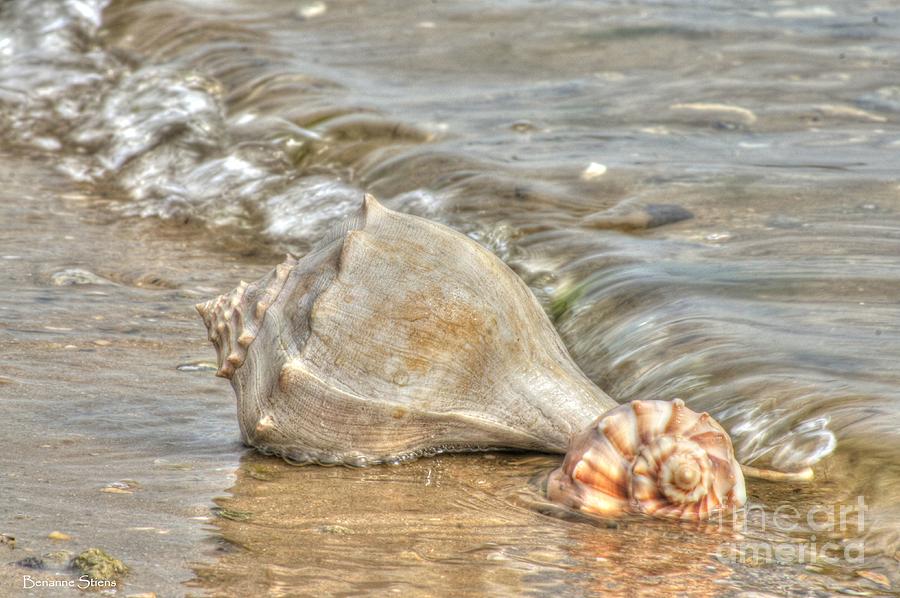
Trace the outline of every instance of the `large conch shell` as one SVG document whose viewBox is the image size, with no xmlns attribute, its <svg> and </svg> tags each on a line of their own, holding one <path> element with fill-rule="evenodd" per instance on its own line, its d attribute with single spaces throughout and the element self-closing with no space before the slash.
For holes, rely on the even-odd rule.
<svg viewBox="0 0 900 598">
<path fill-rule="evenodd" d="M 401 461 L 439 452 L 505 448 L 564 453 L 573 437 L 617 404 L 589 381 L 572 361 L 556 331 L 529 289 L 505 264 L 474 241 L 439 224 L 386 209 L 368 195 L 360 209 L 301 260 L 290 257 L 264 278 L 197 306 L 218 354 L 218 375 L 230 379 L 237 397 L 239 425 L 245 443 L 292 461 L 356 465 Z"/>
<path fill-rule="evenodd" d="M 596 422 L 574 438 L 562 466 L 551 474 L 547 486 L 548 498 L 577 509 L 604 515 L 632 512 L 672 518 L 699 520 L 731 506 L 741 506 L 746 500 L 744 480 L 740 466 L 735 459 L 731 442 L 725 430 L 706 413 L 699 414 L 687 408 L 681 400 L 670 401 L 635 401 L 617 407 L 598 418 Z"/>
<path fill-rule="evenodd" d="M 570 437 L 616 403 L 594 386 L 570 359 L 562 342 L 530 290 L 504 263 L 472 240 L 442 225 L 386 209 L 368 195 L 359 211 L 301 260 L 290 258 L 260 280 L 197 307 L 218 353 L 219 375 L 230 379 L 237 396 L 240 427 L 245 443 L 299 462 L 362 464 L 401 460 L 435 452 L 503 448 L 565 452 Z"/>
</svg>

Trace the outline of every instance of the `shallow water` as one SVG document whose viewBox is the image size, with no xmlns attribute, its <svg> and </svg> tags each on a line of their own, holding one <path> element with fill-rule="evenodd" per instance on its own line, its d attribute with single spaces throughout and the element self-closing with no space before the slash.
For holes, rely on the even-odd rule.
<svg viewBox="0 0 900 598">
<path fill-rule="evenodd" d="M 7 283 L 0 291 L 4 365 L 0 378 L 6 442 L 0 504 L 18 541 L 7 562 L 53 550 L 104 546 L 131 565 L 125 592 L 282 595 L 301 585 L 319 594 L 481 595 L 625 593 L 896 592 L 900 585 L 896 553 L 900 531 L 900 261 L 900 77 L 900 12 L 892 3 L 478 2 L 410 6 L 388 2 L 118 2 L 33 0 L 0 3 L 0 168 L 4 182 L 0 243 Z M 263 273 L 284 249 L 301 253 L 357 205 L 364 189 L 391 207 L 444 222 L 487 246 L 522 275 L 545 305 L 579 365 L 616 400 L 682 397 L 693 408 L 708 410 L 730 430 L 741 461 L 784 469 L 814 466 L 818 481 L 801 485 L 750 483 L 751 508 L 744 521 L 698 527 L 638 520 L 614 523 L 572 519 L 540 501 L 539 476 L 556 458 L 510 455 L 445 456 L 395 468 L 350 469 L 292 468 L 239 447 L 231 390 L 203 365 L 214 358 L 191 304 Z M 869 510 L 853 525 L 774 526 L 770 518 L 780 505 L 794 505 L 801 514 L 857 505 L 861 496 Z M 747 556 L 760 543 L 783 550 L 779 559 Z M 22 567 L 7 565 L 5 588 L 21 587 Z M 52 529 L 74 536 L 68 543 L 45 539 Z M 827 536 L 835 548 L 811 558 Z M 68 574 L 51 564 L 41 575 Z"/>
</svg>

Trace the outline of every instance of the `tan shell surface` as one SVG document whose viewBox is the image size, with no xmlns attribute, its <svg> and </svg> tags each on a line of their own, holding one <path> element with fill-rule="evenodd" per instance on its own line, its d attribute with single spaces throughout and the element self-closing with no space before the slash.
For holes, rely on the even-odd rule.
<svg viewBox="0 0 900 598">
<path fill-rule="evenodd" d="M 699 414 L 687 408 L 681 400 L 670 401 L 634 401 L 611 410 L 574 438 L 562 466 L 552 474 L 548 482 L 548 494 L 551 499 L 580 510 L 611 516 L 629 512 L 692 520 L 706 519 L 715 512 L 744 505 L 746 498 L 743 475 L 727 433 L 706 413 Z"/>
<path fill-rule="evenodd" d="M 356 216 L 334 230 L 314 251 L 298 260 L 290 258 L 262 279 L 198 306 L 218 355 L 219 375 L 229 378 L 237 396 L 241 432 L 246 443 L 293 460 L 354 464 L 400 460 L 441 451 L 514 448 L 564 452 L 571 436 L 616 404 L 585 377 L 570 358 L 554 328 L 528 288 L 504 263 L 472 240 L 441 225 L 388 210 L 368 195 Z"/>
</svg>

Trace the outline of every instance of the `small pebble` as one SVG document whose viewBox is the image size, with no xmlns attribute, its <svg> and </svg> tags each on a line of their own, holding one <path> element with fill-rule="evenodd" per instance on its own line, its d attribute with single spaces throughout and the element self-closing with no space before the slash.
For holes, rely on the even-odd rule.
<svg viewBox="0 0 900 598">
<path fill-rule="evenodd" d="M 511 125 L 511 129 L 516 132 L 523 133 L 531 132 L 537 130 L 537 128 L 532 122 L 525 120 L 520 120 L 515 122 Z"/>
<path fill-rule="evenodd" d="M 52 137 L 34 137 L 32 140 L 32 144 L 38 148 L 47 151 L 56 151 L 61 149 L 62 145 L 60 141 Z"/>
<path fill-rule="evenodd" d="M 89 271 L 82 269 L 69 269 L 57 272 L 51 275 L 50 281 L 53 285 L 58 286 L 89 285 L 109 285 L 113 283 Z"/>
<path fill-rule="evenodd" d="M 57 531 L 51 531 L 47 537 L 52 540 L 65 541 L 71 540 L 71 536 L 65 533 Z"/>
<path fill-rule="evenodd" d="M 250 512 L 235 510 L 222 507 L 215 507 L 211 509 L 218 517 L 238 522 L 249 520 L 254 515 Z"/>
<path fill-rule="evenodd" d="M 297 16 L 303 19 L 311 19 L 325 14 L 327 10 L 327 6 L 324 2 L 318 1 L 308 2 L 301 3 L 296 12 Z"/>
<path fill-rule="evenodd" d="M 0 535 L 0 544 L 7 545 L 10 549 L 15 548 L 16 541 L 15 537 L 9 534 L 4 533 Z"/>
<path fill-rule="evenodd" d="M 111 341 L 100 339 L 98 339 L 93 341 L 94 344 L 100 346 L 107 346 L 111 345 Z"/>
<path fill-rule="evenodd" d="M 810 6 L 799 8 L 786 8 L 775 11 L 772 16 L 776 18 L 789 19 L 804 19 L 815 18 L 832 17 L 836 15 L 833 10 L 826 6 Z"/>
<path fill-rule="evenodd" d="M 675 204 L 648 204 L 643 208 L 647 216 L 647 221 L 645 227 L 648 229 L 675 223 L 694 218 L 694 214 L 685 208 Z"/>
<path fill-rule="evenodd" d="M 72 562 L 72 566 L 92 579 L 99 580 L 106 580 L 118 577 L 128 572 L 127 566 L 121 561 L 113 557 L 104 551 L 98 548 L 91 548 L 77 555 Z"/>
<path fill-rule="evenodd" d="M 105 487 L 100 489 L 101 492 L 112 494 L 132 494 L 134 490 L 139 487 L 139 483 L 134 480 L 122 480 L 110 483 Z"/>
<path fill-rule="evenodd" d="M 260 466 L 250 466 L 247 470 L 247 475 L 252 478 L 262 481 L 271 481 L 277 478 L 275 470 L 264 466 Z"/>
<path fill-rule="evenodd" d="M 697 103 L 682 103 L 674 104 L 669 107 L 671 110 L 682 111 L 689 111 L 725 114 L 732 116 L 748 125 L 755 123 L 758 117 L 751 111 L 743 107 L 732 105 L 716 103 L 707 103 L 699 102 Z"/>
<path fill-rule="evenodd" d="M 836 105 L 819 105 L 818 110 L 829 116 L 846 117 L 858 119 L 873 122 L 887 122 L 887 118 L 883 116 L 874 114 L 860 109 L 848 106 Z"/>
<path fill-rule="evenodd" d="M 587 181 L 593 180 L 602 177 L 607 172 L 607 168 L 605 165 L 595 162 L 591 162 L 581 175 L 581 179 Z"/>
<path fill-rule="evenodd" d="M 728 233 L 711 233 L 705 237 L 706 240 L 711 241 L 721 241 L 730 239 L 731 235 Z"/>
</svg>

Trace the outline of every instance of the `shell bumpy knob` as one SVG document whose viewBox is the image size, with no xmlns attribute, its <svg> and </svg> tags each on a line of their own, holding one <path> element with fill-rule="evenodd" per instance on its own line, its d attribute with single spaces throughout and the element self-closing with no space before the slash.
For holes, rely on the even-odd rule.
<svg viewBox="0 0 900 598">
<path fill-rule="evenodd" d="M 548 483 L 548 494 L 550 499 L 576 509 L 607 516 L 631 513 L 690 520 L 702 520 L 719 511 L 742 506 L 746 500 L 744 481 L 740 466 L 735 459 L 732 444 L 725 430 L 706 413 L 699 414 L 688 409 L 680 399 L 672 401 L 634 401 L 612 409 L 599 418 L 586 430 L 574 437 L 562 466 L 551 474 Z"/>
</svg>

